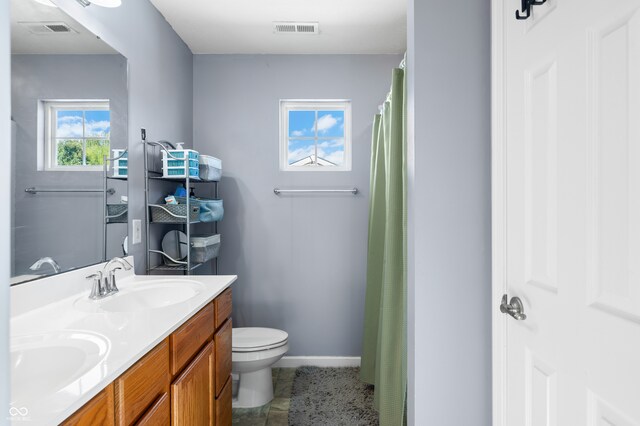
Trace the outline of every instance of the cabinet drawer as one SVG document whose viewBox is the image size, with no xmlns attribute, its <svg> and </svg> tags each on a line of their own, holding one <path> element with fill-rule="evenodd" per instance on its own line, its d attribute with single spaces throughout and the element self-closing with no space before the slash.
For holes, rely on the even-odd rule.
<svg viewBox="0 0 640 426">
<path fill-rule="evenodd" d="M 210 342 L 182 372 L 171 386 L 172 426 L 178 426 L 213 425 L 215 417 L 215 397 L 213 392 L 214 368 L 214 353 L 213 349 L 214 343 Z"/>
<path fill-rule="evenodd" d="M 169 400 L 169 394 L 165 393 L 154 403 L 135 426 L 169 426 L 171 423 L 171 403 Z"/>
<path fill-rule="evenodd" d="M 214 319 L 214 309 L 213 304 L 208 304 L 184 324 L 170 336 L 171 348 L 171 375 L 176 376 L 198 352 L 212 336 L 214 331 L 212 326 Z"/>
<path fill-rule="evenodd" d="M 216 405 L 216 426 L 228 426 L 232 425 L 232 381 L 229 376 L 228 379 L 215 403 Z"/>
<path fill-rule="evenodd" d="M 121 426 L 127 426 L 132 424 L 162 395 L 169 392 L 170 381 L 169 366 L 169 349 L 168 340 L 165 339 L 133 366 L 119 377 L 115 382 L 116 414 L 116 425 Z"/>
<path fill-rule="evenodd" d="M 232 293 L 231 288 L 229 288 L 226 290 L 216 298 L 214 302 L 215 306 L 215 328 L 217 329 L 231 316 L 232 310 Z"/>
<path fill-rule="evenodd" d="M 70 417 L 61 424 L 64 426 L 100 426 L 105 425 L 114 426 L 114 387 L 111 383 L 102 391 Z"/>
<path fill-rule="evenodd" d="M 220 394 L 228 378 L 231 374 L 232 366 L 232 320 L 228 319 L 226 323 L 215 333 L 215 353 L 216 373 L 215 382 L 216 396 Z"/>
</svg>

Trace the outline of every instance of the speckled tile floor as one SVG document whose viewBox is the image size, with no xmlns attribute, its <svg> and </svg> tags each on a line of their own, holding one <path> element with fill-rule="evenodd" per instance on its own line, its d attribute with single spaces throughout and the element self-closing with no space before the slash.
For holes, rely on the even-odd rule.
<svg viewBox="0 0 640 426">
<path fill-rule="evenodd" d="M 233 425 L 244 426 L 288 426 L 288 417 L 292 387 L 296 368 L 273 368 L 272 372 L 274 391 L 274 399 L 268 404 L 261 407 L 246 409 L 233 408 Z"/>
</svg>

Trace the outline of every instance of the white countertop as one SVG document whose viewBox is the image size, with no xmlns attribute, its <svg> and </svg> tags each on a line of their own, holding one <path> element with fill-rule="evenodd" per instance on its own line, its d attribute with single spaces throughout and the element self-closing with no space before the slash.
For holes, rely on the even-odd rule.
<svg viewBox="0 0 640 426">
<path fill-rule="evenodd" d="M 99 343 L 102 360 L 96 365 L 83 371 L 63 388 L 44 393 L 42 383 L 48 381 L 47 374 L 65 374 L 62 368 L 56 369 L 56 354 L 54 349 L 48 354 L 46 346 L 37 353 L 39 368 L 32 373 L 38 376 L 37 380 L 23 379 L 12 377 L 11 418 L 13 425 L 28 421 L 32 425 L 57 425 L 86 403 L 193 315 L 227 288 L 236 280 L 237 276 L 137 276 L 125 272 L 119 275 L 118 285 L 123 295 L 136 286 L 159 280 L 191 280 L 197 294 L 185 301 L 161 308 L 145 309 L 133 312 L 101 312 L 78 308 L 87 305 L 90 283 L 83 280 L 87 270 L 98 270 L 97 265 L 69 275 L 82 278 L 81 283 L 62 284 L 65 273 L 55 277 L 56 282 L 48 282 L 47 278 L 13 287 L 11 294 L 12 300 L 11 341 L 12 353 L 27 339 L 38 339 L 44 335 L 55 342 L 56 336 L 96 336 L 95 340 Z M 79 350 L 78 365 L 83 362 L 82 354 Z M 54 300 L 56 292 L 60 294 L 60 299 Z M 17 363 L 12 358 L 12 369 Z"/>
</svg>

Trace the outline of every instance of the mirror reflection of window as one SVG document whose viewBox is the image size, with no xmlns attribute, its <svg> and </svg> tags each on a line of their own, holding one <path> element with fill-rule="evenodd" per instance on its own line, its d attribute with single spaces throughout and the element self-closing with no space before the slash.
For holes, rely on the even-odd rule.
<svg viewBox="0 0 640 426">
<path fill-rule="evenodd" d="M 77 170 L 81 171 L 96 170 L 102 170 L 104 156 L 110 157 L 110 135 L 111 125 L 109 105 L 109 101 L 101 101 L 82 102 L 72 101 L 44 101 L 45 120 L 46 170 Z"/>
</svg>

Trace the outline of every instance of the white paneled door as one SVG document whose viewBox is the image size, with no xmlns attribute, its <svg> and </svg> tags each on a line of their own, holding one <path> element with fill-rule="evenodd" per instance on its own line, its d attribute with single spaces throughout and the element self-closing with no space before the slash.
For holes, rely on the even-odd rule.
<svg viewBox="0 0 640 426">
<path fill-rule="evenodd" d="M 526 319 L 515 319 L 517 305 L 506 306 L 507 314 L 496 313 L 494 357 L 495 426 L 640 426 L 640 0 L 551 0 L 531 6 L 531 17 L 517 21 L 514 10 L 521 8 L 521 0 L 494 0 L 494 89 L 494 294 L 497 311 L 502 293 L 520 298 Z"/>
</svg>

